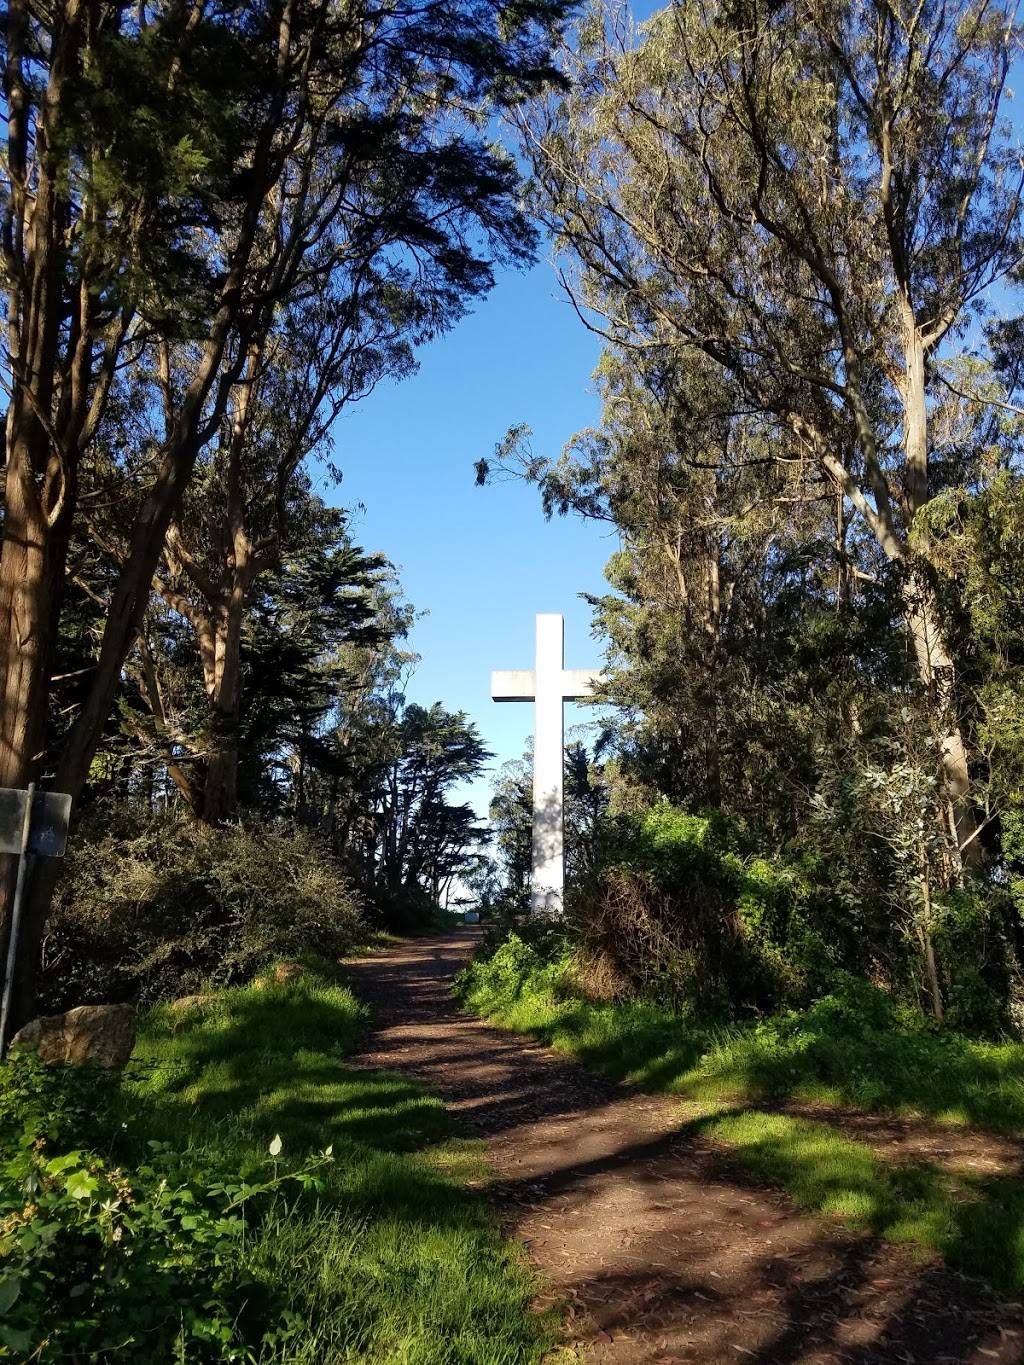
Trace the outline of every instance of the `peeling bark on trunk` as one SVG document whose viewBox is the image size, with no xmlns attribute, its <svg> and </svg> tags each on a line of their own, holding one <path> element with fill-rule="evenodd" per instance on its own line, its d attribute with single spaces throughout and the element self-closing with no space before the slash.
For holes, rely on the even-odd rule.
<svg viewBox="0 0 1024 1365">
<path fill-rule="evenodd" d="M 210 698 L 212 709 L 210 752 L 207 762 L 202 817 L 205 823 L 219 824 L 233 818 L 237 812 L 238 794 L 239 731 L 241 692 L 241 634 L 245 592 L 236 576 L 231 603 L 222 613 L 217 630 L 217 662 L 215 680 Z"/>
<path fill-rule="evenodd" d="M 257 549 L 250 538 L 246 524 L 243 473 L 244 444 L 259 365 L 259 351 L 252 350 L 233 411 L 230 434 L 220 450 L 227 458 L 226 525 L 219 530 L 223 538 L 220 561 L 214 567 L 202 566 L 185 546 L 180 527 L 174 526 L 166 552 L 175 578 L 187 577 L 191 584 L 191 595 L 161 588 L 167 601 L 190 620 L 196 635 L 210 712 L 203 794 L 197 813 L 206 824 L 221 824 L 236 817 L 238 806 L 238 775 L 242 680 L 242 640 L 246 609 L 253 584 L 277 551 L 274 536 Z"/>
<path fill-rule="evenodd" d="M 923 954 L 933 1016 L 937 1025 L 942 1026 L 944 1019 L 944 1012 L 937 958 L 931 929 L 932 911 L 931 889 L 927 856 L 922 843 L 919 850 L 923 912 L 923 921 L 918 924 L 918 935 Z"/>
<path fill-rule="evenodd" d="M 704 540 L 702 562 L 697 561 L 697 585 L 692 592 L 684 570 L 680 535 L 663 537 L 662 543 L 670 570 L 668 594 L 674 593 L 685 621 L 693 623 L 700 633 L 703 674 L 703 703 L 705 711 L 705 723 L 700 741 L 704 757 L 705 799 L 710 806 L 717 807 L 721 805 L 721 739 L 718 702 L 720 673 L 722 664 L 722 598 L 720 560 L 721 547 L 713 529 L 708 528 Z"/>
<path fill-rule="evenodd" d="M 242 636 L 245 610 L 252 585 L 261 567 L 246 528 L 242 477 L 243 449 L 260 358 L 255 351 L 250 358 L 246 382 L 242 387 L 234 414 L 228 450 L 227 521 L 231 547 L 227 568 L 228 581 L 225 599 L 219 605 L 216 621 L 215 673 L 210 698 L 213 707 L 212 750 L 207 766 L 203 813 L 205 822 L 219 825 L 237 814 Z"/>
<path fill-rule="evenodd" d="M 720 674 L 722 659 L 721 634 L 721 606 L 719 548 L 718 540 L 709 534 L 707 560 L 707 608 L 703 623 L 705 650 L 705 672 L 707 689 L 706 706 L 707 723 L 704 744 L 705 757 L 706 801 L 717 809 L 721 804 L 721 744 L 718 703 Z"/>
</svg>

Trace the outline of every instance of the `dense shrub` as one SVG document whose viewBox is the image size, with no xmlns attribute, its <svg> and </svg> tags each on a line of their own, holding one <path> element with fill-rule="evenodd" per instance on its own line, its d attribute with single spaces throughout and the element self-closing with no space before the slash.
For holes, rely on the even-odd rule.
<svg viewBox="0 0 1024 1365">
<path fill-rule="evenodd" d="M 914 922 L 894 916 L 883 934 L 865 932 L 866 920 L 877 908 L 861 902 L 872 890 L 848 886 L 834 865 L 821 858 L 758 855 L 743 832 L 720 815 L 692 815 L 663 802 L 640 815 L 608 824 L 592 873 L 575 889 L 569 900 L 569 937 L 576 946 L 574 965 L 577 984 L 593 999 L 641 998 L 707 1016 L 740 1019 L 809 1004 L 853 976 L 883 987 L 896 999 L 923 1005 L 928 999 Z M 1009 897 L 1002 890 L 972 885 L 934 900 L 932 924 L 948 1024 L 975 1035 L 997 1036 L 1009 1030 L 1008 1000 L 1013 1000 L 1013 954 L 1008 941 Z"/>
<path fill-rule="evenodd" d="M 58 1008 L 100 1000 L 152 1000 L 190 992 L 210 983 L 220 985 L 245 981 L 273 959 L 310 953 L 332 960 L 351 948 L 360 933 L 360 906 L 338 862 L 305 830 L 284 826 L 208 828 L 176 814 L 144 819 L 123 815 L 91 819 L 72 842 L 48 930 L 42 974 L 44 1007 Z"/>
<path fill-rule="evenodd" d="M 936 904 L 933 930 L 945 1007 L 946 1022 L 952 1027 L 973 1035 L 996 1036 L 1013 1030 L 1013 1013 L 1018 1012 L 1021 987 L 1019 966 L 1009 940 L 1017 917 L 1009 895 L 1004 889 L 978 881 L 967 888 L 946 893 Z"/>
<path fill-rule="evenodd" d="M 555 999 L 579 989 L 571 949 L 563 935 L 550 931 L 539 935 L 531 933 L 532 926 L 527 922 L 520 931 L 499 939 L 485 939 L 473 961 L 456 979 L 455 989 L 457 996 L 466 1000 L 472 991 L 484 991 L 487 999 L 475 1001 L 489 1012 L 499 1012 L 513 1006 L 527 992 Z"/>
<path fill-rule="evenodd" d="M 374 888 L 367 909 L 374 923 L 398 934 L 410 934 L 421 933 L 445 924 L 445 916 L 435 899 L 425 890 L 417 884 L 401 886 L 391 892 L 385 887 Z"/>
<path fill-rule="evenodd" d="M 605 999 L 638 994 L 677 1006 L 685 1004 L 706 1013 L 748 1013 L 808 999 L 825 987 L 836 969 L 826 943 L 814 924 L 812 889 L 796 868 L 748 854 L 740 833 L 719 815 L 696 816 L 662 803 L 635 820 L 620 820 L 610 827 L 593 874 L 573 893 L 570 906 L 572 936 L 579 946 L 578 973 L 583 984 Z"/>
</svg>

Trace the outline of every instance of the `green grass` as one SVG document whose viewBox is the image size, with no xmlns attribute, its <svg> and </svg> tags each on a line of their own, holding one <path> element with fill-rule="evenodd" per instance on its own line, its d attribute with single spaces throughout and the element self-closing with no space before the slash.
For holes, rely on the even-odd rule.
<svg viewBox="0 0 1024 1365">
<path fill-rule="evenodd" d="M 120 1359 L 122 1337 L 139 1359 L 287 1365 L 384 1365 L 522 1365 L 539 1360 L 549 1342 L 551 1324 L 530 1310 L 533 1282 L 519 1247 L 503 1240 L 480 1186 L 487 1182 L 482 1146 L 459 1136 L 439 1099 L 396 1073 L 350 1068 L 345 1062 L 368 1017 L 351 992 L 331 975 L 309 972 L 285 984 L 230 990 L 186 1012 L 158 1006 L 142 1016 L 136 1052 L 122 1080 L 59 1070 L 51 1074 L 0 1067 L 0 1115 L 3 1119 L 0 1190 L 21 1243 L 32 1211 L 19 1214 L 26 1109 L 18 1095 L 47 1105 L 26 1140 L 57 1155 L 70 1145 L 82 1192 L 51 1205 L 52 1257 L 29 1247 L 33 1278 L 17 1298 L 23 1340 L 38 1343 L 38 1360 L 63 1360 L 86 1340 L 104 1343 L 89 1360 Z M 287 1182 L 245 1204 L 243 1236 L 225 1235 L 214 1262 L 209 1242 L 221 1236 L 204 1209 L 231 1209 L 232 1192 L 216 1197 L 220 1182 L 257 1184 L 316 1163 L 315 1183 Z M 131 1190 L 117 1247 L 105 1251 L 98 1194 L 86 1219 L 88 1173 L 104 1182 L 103 1170 L 120 1171 Z M 142 1226 L 164 1191 L 185 1191 L 165 1235 L 142 1242 Z M 178 1343 L 178 1321 L 223 1321 L 223 1347 L 189 1328 L 188 1343 Z M 0 1235 L 0 1289 L 17 1270 L 18 1245 Z M 25 1318 L 27 1297 L 47 1303 L 47 1280 L 67 1309 Z M 0 1359 L 19 1358 L 16 1350 L 0 1319 Z M 210 1265 L 216 1265 L 220 1290 L 210 1289 Z"/>
<path fill-rule="evenodd" d="M 276 1134 L 292 1157 L 334 1146 L 326 1192 L 315 1209 L 300 1208 L 264 1231 L 251 1251 L 250 1269 L 258 1276 L 287 1277 L 294 1286 L 294 1307 L 312 1324 L 298 1361 L 393 1361 L 411 1365 L 506 1365 L 540 1358 L 545 1329 L 528 1310 L 532 1284 L 515 1248 L 501 1240 L 483 1197 L 468 1187 L 485 1176 L 481 1147 L 458 1137 L 440 1100 L 397 1074 L 347 1069 L 343 1062 L 367 1019 L 350 990 L 321 976 L 306 975 L 286 985 L 228 991 L 212 1005 L 177 1016 L 168 1006 L 145 1015 L 136 1054 L 141 1073 L 132 1084 L 132 1130 L 138 1144 L 156 1137 L 202 1154 L 214 1150 L 218 1161 L 263 1155 Z"/>
<path fill-rule="evenodd" d="M 492 958 L 472 964 L 456 987 L 463 1005 L 505 1027 L 535 1037 L 560 1052 L 613 1077 L 685 1099 L 689 1126 L 728 1146 L 739 1163 L 755 1177 L 787 1190 L 798 1203 L 855 1227 L 944 1256 L 950 1263 L 980 1274 L 1008 1292 L 1024 1290 L 1024 1178 L 955 1175 L 927 1162 L 901 1163 L 882 1158 L 871 1147 L 828 1124 L 772 1111 L 771 1106 L 794 1100 L 833 1104 L 1017 1133 L 1024 1131 L 1024 1045 L 935 1035 L 904 1020 L 879 993 L 856 983 L 810 1008 L 744 1027 L 708 1023 L 644 1002 L 600 1003 L 575 994 L 565 959 L 548 962 L 514 939 Z"/>
<path fill-rule="evenodd" d="M 953 1033 L 937 1034 L 906 1019 L 879 990 L 851 980 L 842 991 L 809 1007 L 745 1026 L 703 1020 L 642 1001 L 615 1003 L 594 1002 L 575 992 L 567 961 L 547 962 L 513 938 L 493 958 L 476 962 L 461 978 L 457 989 L 466 1006 L 516 1031 L 525 1032 L 611 1076 L 702 1103 L 812 1101 L 908 1115 L 925 1115 L 945 1121 L 1016 1133 L 1024 1131 L 1024 1044 L 973 1040 Z"/>
</svg>

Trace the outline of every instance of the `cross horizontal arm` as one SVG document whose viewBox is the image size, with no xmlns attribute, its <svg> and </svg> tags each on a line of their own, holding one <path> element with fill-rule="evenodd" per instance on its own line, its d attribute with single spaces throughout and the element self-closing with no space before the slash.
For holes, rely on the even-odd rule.
<svg viewBox="0 0 1024 1365">
<path fill-rule="evenodd" d="M 491 680 L 492 701 L 500 702 L 523 701 L 534 701 L 536 696 L 536 685 L 535 672 L 531 670 L 492 671 Z"/>
<path fill-rule="evenodd" d="M 564 700 L 572 701 L 585 699 L 594 696 L 596 689 L 604 682 L 604 677 L 599 671 L 577 669 L 562 671 L 562 695 Z"/>
</svg>

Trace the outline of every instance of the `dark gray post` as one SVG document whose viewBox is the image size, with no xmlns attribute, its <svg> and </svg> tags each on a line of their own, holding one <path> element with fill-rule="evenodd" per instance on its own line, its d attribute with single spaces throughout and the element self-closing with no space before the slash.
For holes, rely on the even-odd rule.
<svg viewBox="0 0 1024 1365">
<path fill-rule="evenodd" d="M 2 1001 L 0 1008 L 0 1060 L 6 1055 L 8 1036 L 8 1026 L 16 963 L 26 872 L 29 859 L 28 852 L 35 791 L 35 783 L 29 783 L 21 834 L 21 842 L 15 893 L 13 902 Z"/>
</svg>

